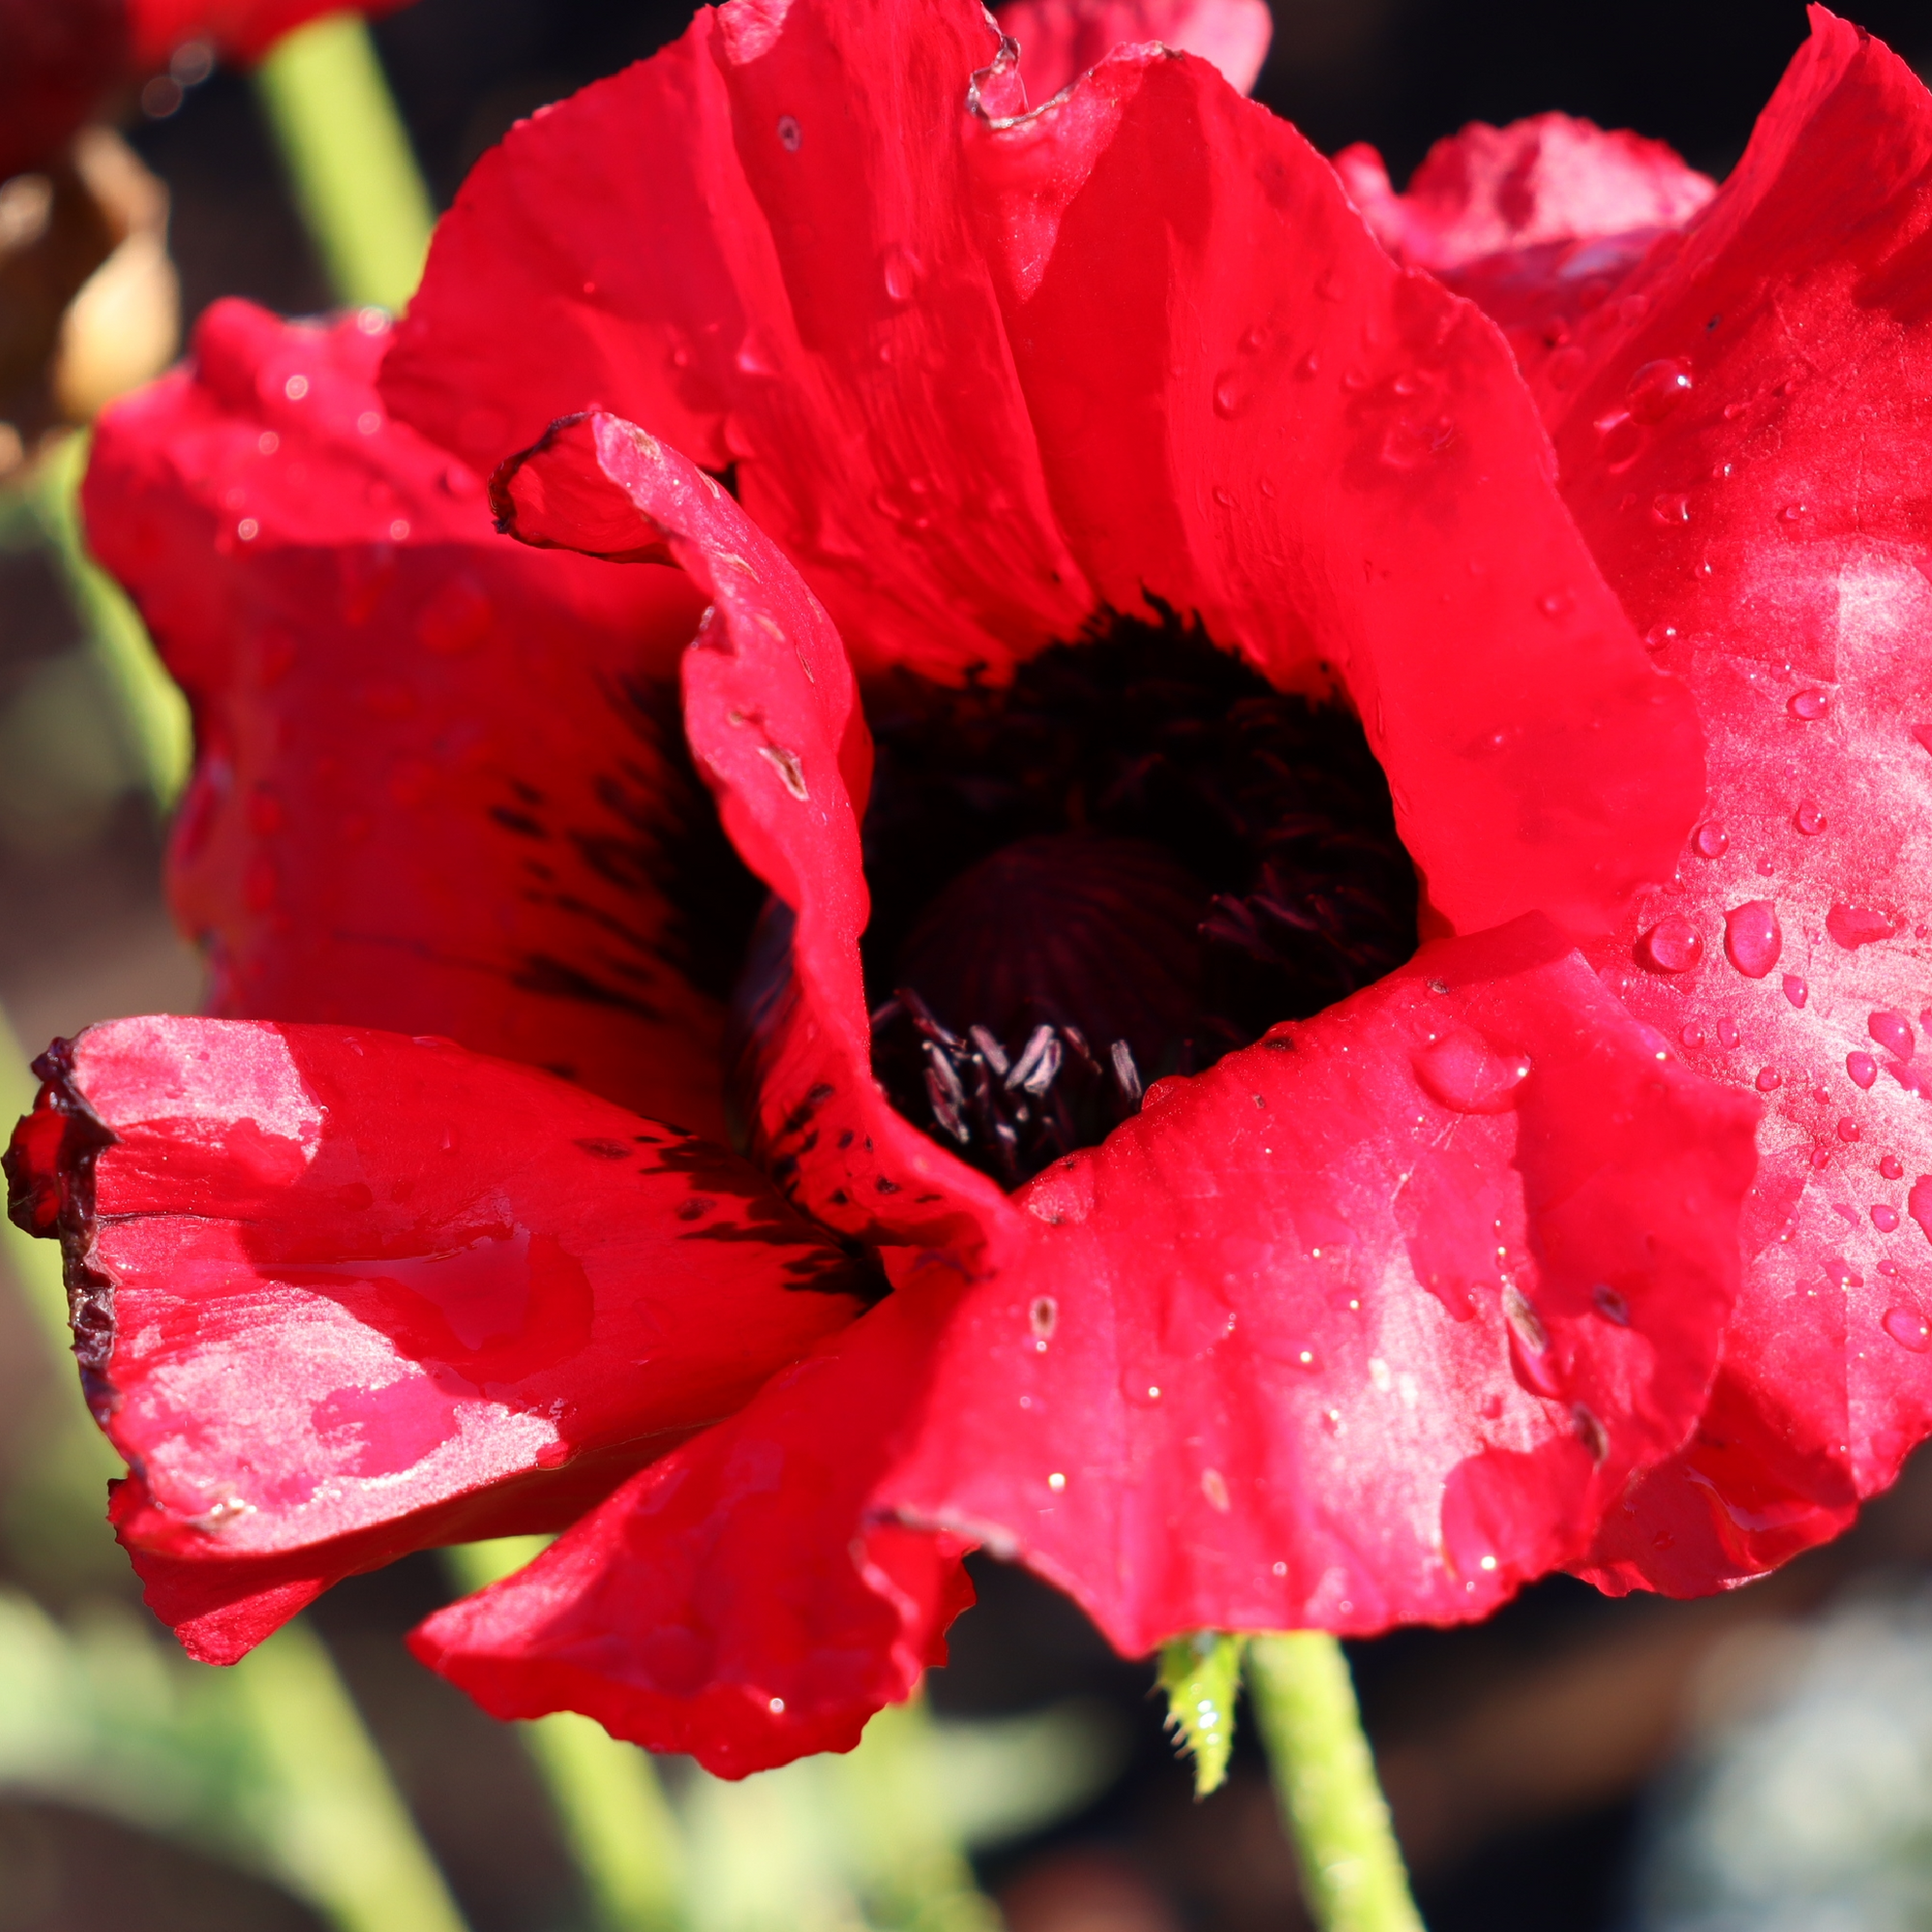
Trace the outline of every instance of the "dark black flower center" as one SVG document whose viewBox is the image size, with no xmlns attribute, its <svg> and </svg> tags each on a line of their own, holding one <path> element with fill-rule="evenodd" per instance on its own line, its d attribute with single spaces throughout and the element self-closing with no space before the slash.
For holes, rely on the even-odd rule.
<svg viewBox="0 0 1932 1932">
<path fill-rule="evenodd" d="M 1101 637 L 1041 652 L 1003 690 L 944 688 L 899 672 L 866 692 L 879 760 L 864 835 L 874 914 L 864 944 L 878 1076 L 905 1116 L 1009 1186 L 1111 1130 L 1157 1077 L 1199 1070 L 1280 1020 L 1312 1014 L 1400 965 L 1416 948 L 1416 877 L 1395 831 L 1387 784 L 1356 721 L 1345 709 L 1284 695 L 1186 626 L 1117 620 Z"/>
</svg>

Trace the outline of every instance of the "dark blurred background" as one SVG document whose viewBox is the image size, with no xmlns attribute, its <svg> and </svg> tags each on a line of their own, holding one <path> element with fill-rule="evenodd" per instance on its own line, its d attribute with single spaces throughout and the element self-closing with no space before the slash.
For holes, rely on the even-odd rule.
<svg viewBox="0 0 1932 1932">
<path fill-rule="evenodd" d="M 1694 1813 L 1743 1711 L 1760 1711 L 1804 1677 L 1815 1634 L 1848 1603 L 1911 1602 L 1932 1549 L 1932 1481 L 1918 1469 L 1848 1539 L 1752 1589 L 1698 1605 L 1609 1601 L 1557 1578 L 1475 1631 L 1404 1634 L 1354 1651 L 1366 1711 L 1433 1932 L 1623 1932 L 1773 1923 L 1657 1903 L 1669 1818 Z M 1514 0 L 1277 0 L 1274 47 L 1257 93 L 1324 150 L 1370 140 L 1402 182 L 1435 139 L 1476 118 L 1498 123 L 1553 107 L 1666 140 L 1706 172 L 1726 173 L 1806 25 L 1798 0 L 1653 0 L 1556 8 Z M 1301 1924 L 1293 1875 L 1257 1752 L 1244 1741 L 1229 1786 L 1200 1805 L 1162 1733 L 1148 1666 L 1115 1660 L 1072 1607 L 1025 1577 L 989 1564 L 933 1697 L 941 1716 L 989 1718 L 1080 1696 L 1114 1712 L 1118 1776 L 1073 1818 L 982 1855 L 979 1870 L 1016 1932 L 1254 1932 Z M 158 886 L 162 834 L 133 748 L 82 728 L 90 671 L 59 572 L 43 550 L 0 547 L 0 999 L 30 1044 L 117 1011 L 193 1008 L 198 969 L 168 928 Z M 451 1591 L 427 1556 L 335 1591 L 317 1619 L 476 1932 L 547 1932 L 578 1923 L 571 1867 L 516 1740 L 408 1660 L 399 1634 Z M 688 10 L 648 0 L 419 0 L 374 31 L 435 197 L 445 206 L 469 166 L 520 116 L 639 57 L 681 29 Z M 188 322 L 216 296 L 241 293 L 287 313 L 323 309 L 327 296 L 245 77 L 217 70 L 127 131 L 171 196 L 170 235 Z M 275 1887 L 71 1806 L 0 1792 L 0 1932 L 172 1932 L 176 1926 L 267 1932 L 320 1922 Z M 59 1608 L 65 1593 L 127 1590 L 111 1546 L 49 1549 L 45 1499 L 7 1497 L 0 1578 Z M 29 1461 L 49 1379 L 24 1314 L 0 1304 L 0 1483 Z M 1932 5 L 1874 0 L 1855 16 L 1917 65 L 1932 62 Z M 1906 1771 L 1924 1784 L 1905 1836 L 1932 1844 L 1932 1760 Z M 1858 1912 L 1776 1923 L 1862 1931 Z"/>
</svg>

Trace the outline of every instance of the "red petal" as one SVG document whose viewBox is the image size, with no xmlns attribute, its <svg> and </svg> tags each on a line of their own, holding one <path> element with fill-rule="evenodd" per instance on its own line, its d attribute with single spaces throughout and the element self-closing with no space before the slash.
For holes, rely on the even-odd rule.
<svg viewBox="0 0 1932 1932">
<path fill-rule="evenodd" d="M 716 470 L 732 464 L 744 505 L 799 563 L 867 664 L 900 662 L 942 677 L 1012 658 L 1082 626 L 1092 603 L 1057 531 L 995 301 L 962 194 L 959 128 L 969 77 L 994 54 L 991 27 L 979 5 L 903 6 L 885 0 L 795 0 L 787 9 L 739 3 L 700 13 L 685 38 L 657 56 L 519 127 L 479 163 L 439 229 L 426 274 L 384 376 L 394 410 L 486 471 L 563 414 L 601 407 L 644 423 Z"/>
<path fill-rule="evenodd" d="M 614 1735 L 662 1751 L 690 1751 L 711 1772 L 733 1778 L 816 1750 L 851 1748 L 871 1713 L 911 1693 L 924 1666 L 945 1662 L 944 1629 L 972 1600 L 959 1539 L 865 1520 L 865 1497 L 923 1395 L 935 1328 L 951 1302 L 939 1296 L 895 1295 L 837 1342 L 777 1378 L 750 1406 L 635 1478 L 523 1572 L 429 1618 L 412 1639 L 417 1655 L 500 1718 L 527 1718 L 565 1708 L 592 1715 Z"/>
<path fill-rule="evenodd" d="M 128 28 L 123 0 L 0 0 L 0 46 L 6 50 L 0 65 L 0 182 L 51 158 L 125 73 L 128 60 Z"/>
<path fill-rule="evenodd" d="M 85 490 L 93 543 L 133 593 L 196 711 L 200 755 L 170 851 L 171 889 L 180 920 L 211 948 L 218 1012 L 446 1034 L 478 1050 L 546 1065 L 611 1096 L 721 1136 L 718 979 L 679 948 L 684 923 L 666 892 L 679 822 L 709 809 L 683 760 L 673 678 L 700 608 L 680 575 L 618 571 L 518 549 L 494 533 L 479 480 L 383 413 L 372 377 L 387 337 L 381 322 L 285 326 L 242 303 L 212 308 L 197 332 L 195 363 L 106 414 Z"/>
<path fill-rule="evenodd" d="M 282 35 L 325 14 L 340 11 L 340 0 L 127 0 L 127 10 L 133 32 L 137 61 L 143 70 L 164 67 L 174 50 L 189 40 L 203 40 L 230 58 L 252 62 L 261 58 Z M 371 18 L 394 11 L 409 0 L 356 0 L 355 11 Z"/>
<path fill-rule="evenodd" d="M 852 1319 L 866 1286 L 835 1245 L 791 1214 L 742 1160 L 529 1069 L 467 1054 L 451 1043 L 322 1028 L 164 1018 L 108 1022 L 47 1057 L 38 1121 L 58 1113 L 67 1132 L 17 1135 L 11 1161 L 20 1193 L 56 1191 L 75 1304 L 76 1348 L 98 1417 L 137 1476 L 117 1497 L 117 1530 L 157 1585 L 155 1603 L 200 1654 L 226 1661 L 328 1582 L 422 1546 L 566 1522 L 640 1464 L 747 1399 L 772 1371 Z"/>
<path fill-rule="evenodd" d="M 1932 1427 L 1932 1359 L 1918 1346 L 1932 1269 L 1906 1209 L 1911 1179 L 1932 1169 L 1932 1110 L 1881 1017 L 1918 1016 L 1928 995 L 1922 960 L 1932 850 L 1926 811 L 1927 753 L 1913 733 L 1931 689 L 1926 397 L 1932 394 L 1932 326 L 1921 265 L 1932 250 L 1932 99 L 1904 64 L 1858 30 L 1814 8 L 1813 29 L 1726 187 L 1677 245 L 1655 255 L 1583 341 L 1596 362 L 1554 429 L 1570 500 L 1627 607 L 1695 695 L 1710 743 L 1710 798 L 1671 890 L 1637 907 L 1603 963 L 1631 1005 L 1712 1075 L 1771 1095 L 1759 1136 L 1761 1174 L 1747 1218 L 1747 1277 L 1726 1351 L 1722 1407 L 1672 1475 L 1648 1482 L 1602 1560 L 1619 1577 L 1685 1591 L 1753 1574 L 1838 1527 Z M 1637 969 L 1627 948 L 1665 909 L 1705 935 L 1702 966 L 1666 980 Z M 1743 954 L 1715 944 L 1729 920 L 1768 905 L 1762 947 Z"/>
<path fill-rule="evenodd" d="M 869 913 L 856 814 L 869 780 L 871 747 L 838 631 L 781 551 L 712 479 L 646 432 L 609 414 L 564 421 L 492 483 L 503 528 L 528 541 L 636 554 L 663 545 L 715 604 L 684 661 L 686 729 L 738 851 L 796 915 L 787 969 L 770 993 L 758 1031 L 754 1142 L 763 1163 L 797 1204 L 825 1223 L 871 1240 L 973 1249 L 1017 1225 L 1014 1211 L 994 1184 L 943 1151 L 894 1111 L 870 1073 L 869 1027 L 857 941 Z"/>
<path fill-rule="evenodd" d="M 1661 143 L 1551 112 L 1497 128 L 1479 122 L 1433 147 L 1404 194 L 1395 194 L 1378 152 L 1363 144 L 1345 149 L 1334 161 L 1352 200 L 1397 262 L 1427 269 L 1481 306 L 1505 328 L 1522 369 L 1559 382 L 1579 358 L 1574 350 L 1552 368 L 1579 319 L 1600 307 L 1661 235 L 1683 226 L 1716 192 L 1716 185 Z"/>
<path fill-rule="evenodd" d="M 1208 60 L 1239 93 L 1250 94 L 1265 59 L 1272 33 L 1272 17 L 1266 0 L 1011 0 L 991 10 L 1002 32 L 1019 43 L 1021 76 L 1031 102 L 1043 103 L 1118 46 L 1151 42 Z"/>
<path fill-rule="evenodd" d="M 1064 526 L 1101 597 L 1127 610 L 1147 592 L 1201 616 L 1213 639 L 1244 649 L 1281 685 L 1345 681 L 1391 781 L 1402 834 L 1440 915 L 1466 931 L 1541 908 L 1578 930 L 1603 929 L 1637 882 L 1665 876 L 1702 790 L 1696 728 L 1685 694 L 1655 676 L 1549 482 L 1549 450 L 1506 347 L 1490 324 L 1423 276 L 1399 272 L 1361 226 L 1327 163 L 1279 120 L 1236 97 L 1205 63 L 1138 51 L 1114 56 L 1057 103 L 1017 121 L 980 123 L 970 150 L 1017 362 Z"/>
<path fill-rule="evenodd" d="M 1493 935 L 1432 945 L 1397 974 L 1313 1020 L 1282 1028 L 1196 1079 L 1152 1087 L 1144 1112 L 1098 1148 L 1051 1168 L 1022 1197 L 1043 1229 L 1020 1263 L 972 1294 L 947 1336 L 919 1448 L 876 1493 L 877 1502 L 1017 1552 L 1081 1600 L 1118 1647 L 1132 1654 L 1188 1628 L 1379 1630 L 1397 1622 L 1481 1617 L 1527 1579 L 1577 1557 L 1630 1476 L 1676 1449 L 1703 1405 L 1737 1282 L 1737 1207 L 1750 1180 L 1752 1103 L 1670 1062 L 1544 921 L 1527 920 Z"/>
</svg>

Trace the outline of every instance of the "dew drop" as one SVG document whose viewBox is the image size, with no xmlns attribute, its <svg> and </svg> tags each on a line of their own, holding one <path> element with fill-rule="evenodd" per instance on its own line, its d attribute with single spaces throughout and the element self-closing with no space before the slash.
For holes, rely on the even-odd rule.
<svg viewBox="0 0 1932 1932">
<path fill-rule="evenodd" d="M 1653 500 L 1651 514 L 1656 523 L 1666 527 L 1688 524 L 1691 518 L 1689 496 L 1681 493 L 1667 493 L 1657 496 Z"/>
<path fill-rule="evenodd" d="M 1847 1055 L 1846 1070 L 1852 1081 L 1862 1090 L 1869 1090 L 1877 1079 L 1878 1066 L 1872 1056 L 1861 1051 L 1855 1051 Z"/>
<path fill-rule="evenodd" d="M 1634 372 L 1625 392 L 1631 415 L 1639 422 L 1655 423 L 1663 419 L 1691 392 L 1693 381 L 1688 361 L 1675 357 L 1655 360 L 1643 364 Z"/>
<path fill-rule="evenodd" d="M 1787 703 L 1787 710 L 1792 717 L 1806 722 L 1814 722 L 1824 717 L 1829 709 L 1829 699 L 1825 692 L 1815 689 L 1807 689 L 1793 694 Z"/>
<path fill-rule="evenodd" d="M 1556 619 L 1568 614 L 1575 607 L 1575 596 L 1566 590 L 1556 590 L 1544 594 L 1538 601 L 1538 607 L 1546 617 Z"/>
<path fill-rule="evenodd" d="M 1879 1170 L 1882 1176 L 1888 1179 L 1896 1180 L 1903 1178 L 1905 1168 L 1895 1155 L 1888 1153 L 1882 1157 L 1879 1163 Z"/>
<path fill-rule="evenodd" d="M 1216 381 L 1212 392 L 1212 403 L 1215 413 L 1224 418 L 1232 418 L 1237 414 L 1245 399 L 1243 386 L 1237 371 L 1231 370 L 1223 373 Z"/>
<path fill-rule="evenodd" d="M 920 265 L 915 257 L 901 245 L 894 244 L 885 251 L 883 262 L 883 282 L 887 296 L 894 303 L 904 304 L 910 302 L 916 294 L 921 276 Z"/>
<path fill-rule="evenodd" d="M 1709 821 L 1699 827 L 1693 837 L 1693 848 L 1702 858 L 1714 860 L 1722 856 L 1727 852 L 1730 843 L 1727 829 L 1720 822 Z"/>
<path fill-rule="evenodd" d="M 1585 362 L 1584 353 L 1577 347 L 1571 346 L 1559 349 L 1549 359 L 1546 366 L 1546 374 L 1552 386 L 1559 390 L 1565 390 L 1573 386 Z"/>
<path fill-rule="evenodd" d="M 1777 1090 L 1782 1084 L 1781 1075 L 1775 1067 L 1767 1066 L 1762 1068 L 1756 1077 L 1755 1084 L 1759 1092 L 1768 1093 Z"/>
<path fill-rule="evenodd" d="M 1686 1025 L 1680 1035 L 1681 1043 L 1687 1048 L 1693 1051 L 1702 1047 L 1706 1037 L 1701 1028 L 1694 1025 Z"/>
<path fill-rule="evenodd" d="M 1508 1332 L 1512 1366 L 1520 1382 L 1534 1393 L 1547 1398 L 1556 1396 L 1559 1386 L 1548 1357 L 1548 1345 L 1547 1333 L 1534 1308 L 1515 1286 L 1507 1286 L 1503 1294 L 1503 1307 Z"/>
<path fill-rule="evenodd" d="M 1499 1052 L 1471 1031 L 1458 1030 L 1427 1045 L 1413 1057 L 1415 1076 L 1428 1094 L 1451 1110 L 1467 1114 L 1496 1114 L 1515 1106 L 1521 1085 L 1531 1070 L 1531 1061 L 1523 1054 Z"/>
<path fill-rule="evenodd" d="M 1890 1309 L 1884 1316 L 1882 1325 L 1892 1340 L 1912 1352 L 1922 1353 L 1932 1347 L 1932 1328 L 1918 1311 L 1901 1305 Z"/>
<path fill-rule="evenodd" d="M 1640 937 L 1635 950 L 1636 961 L 1651 971 L 1673 974 L 1689 971 L 1702 959 L 1704 949 L 1703 938 L 1688 920 L 1672 914 L 1660 921 Z"/>
<path fill-rule="evenodd" d="M 1741 1044 L 1741 1033 L 1734 1021 L 1724 1017 L 1718 1022 L 1717 1032 L 1720 1045 L 1727 1050 L 1735 1050 Z"/>
<path fill-rule="evenodd" d="M 1727 955 L 1738 971 L 1752 979 L 1763 979 L 1772 971 L 1781 953 L 1782 934 L 1772 900 L 1756 900 L 1735 907 L 1726 913 L 1725 949 Z"/>
<path fill-rule="evenodd" d="M 1675 626 L 1661 622 L 1652 626 L 1646 634 L 1644 639 L 1645 648 L 1654 655 L 1663 653 L 1678 639 L 1679 634 Z"/>
<path fill-rule="evenodd" d="M 1849 1117 L 1839 1119 L 1836 1124 L 1836 1132 L 1840 1141 L 1847 1143 L 1858 1142 L 1861 1137 L 1861 1130 L 1857 1121 Z"/>
<path fill-rule="evenodd" d="M 797 153 L 802 146 L 803 135 L 799 121 L 787 114 L 780 117 L 777 123 L 777 132 L 781 145 L 789 153 Z"/>
<path fill-rule="evenodd" d="M 1916 1037 L 1909 1021 L 1903 1013 L 1889 1009 L 1874 1011 L 1868 1016 L 1868 1032 L 1871 1038 L 1902 1061 L 1910 1061 L 1916 1046 Z"/>
<path fill-rule="evenodd" d="M 1793 825 L 1803 836 L 1813 837 L 1822 834 L 1827 828 L 1828 821 L 1822 810 L 1814 801 L 1806 800 L 1800 804 L 1793 815 Z"/>
<path fill-rule="evenodd" d="M 1804 979 L 1796 975 L 1787 974 L 1782 977 L 1782 990 L 1789 1004 L 1796 1009 L 1803 1009 L 1808 1001 L 1808 984 Z"/>
<path fill-rule="evenodd" d="M 1592 1290 L 1593 1303 L 1599 1314 L 1617 1326 L 1628 1327 L 1630 1321 L 1630 1309 L 1626 1297 L 1607 1284 L 1599 1283 Z"/>
<path fill-rule="evenodd" d="M 1779 520 L 1787 525 L 1802 522 L 1809 513 L 1809 506 L 1803 502 L 1792 502 L 1784 505 L 1778 513 Z"/>
<path fill-rule="evenodd" d="M 1888 1205 L 1878 1204 L 1870 1207 L 1869 1213 L 1873 1225 L 1880 1233 L 1889 1234 L 1895 1232 L 1901 1223 L 1897 1212 Z"/>
</svg>

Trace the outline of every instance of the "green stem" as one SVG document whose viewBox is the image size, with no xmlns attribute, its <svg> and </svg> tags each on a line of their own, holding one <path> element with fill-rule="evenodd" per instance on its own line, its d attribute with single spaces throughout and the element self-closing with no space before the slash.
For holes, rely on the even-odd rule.
<svg viewBox="0 0 1932 1932">
<path fill-rule="evenodd" d="M 119 723 L 130 741 L 145 784 L 160 810 L 171 807 L 186 780 L 193 752 L 187 703 L 160 662 L 133 606 L 120 586 L 96 563 L 86 545 L 77 497 L 86 468 L 91 436 L 82 430 L 61 440 L 38 464 L 29 488 L 32 513 L 62 572 L 71 600 L 86 630 L 89 646 L 118 701 Z"/>
<path fill-rule="evenodd" d="M 434 217 L 432 204 L 365 21 L 353 13 L 324 16 L 283 38 L 266 59 L 255 75 L 258 94 L 289 175 L 298 206 L 338 301 L 401 309 L 420 277 Z"/>
<path fill-rule="evenodd" d="M 685 1860 L 679 1832 L 651 1758 L 643 1750 L 612 1740 L 594 1720 L 560 1712 L 520 1726 L 588 1892 L 598 1932 L 674 1932 L 689 1919 L 684 1906 Z M 527 1536 L 444 1549 L 444 1567 L 455 1584 L 467 1593 L 485 1587 L 530 1560 L 549 1539 Z"/>
<path fill-rule="evenodd" d="M 284 1881 L 323 1914 L 339 1932 L 468 1932 L 464 1919 L 327 1652 L 304 1622 L 281 1630 L 235 1668 L 235 1685 L 247 1712 L 252 1743 L 264 1765 L 271 1790 L 269 1857 Z"/>
<path fill-rule="evenodd" d="M 1318 1631 L 1252 1636 L 1247 1648 L 1247 1683 L 1283 1815 L 1297 1852 L 1308 1908 L 1321 1932 L 1423 1932 L 1359 1714 L 1347 1659 L 1335 1638 Z"/>
</svg>

